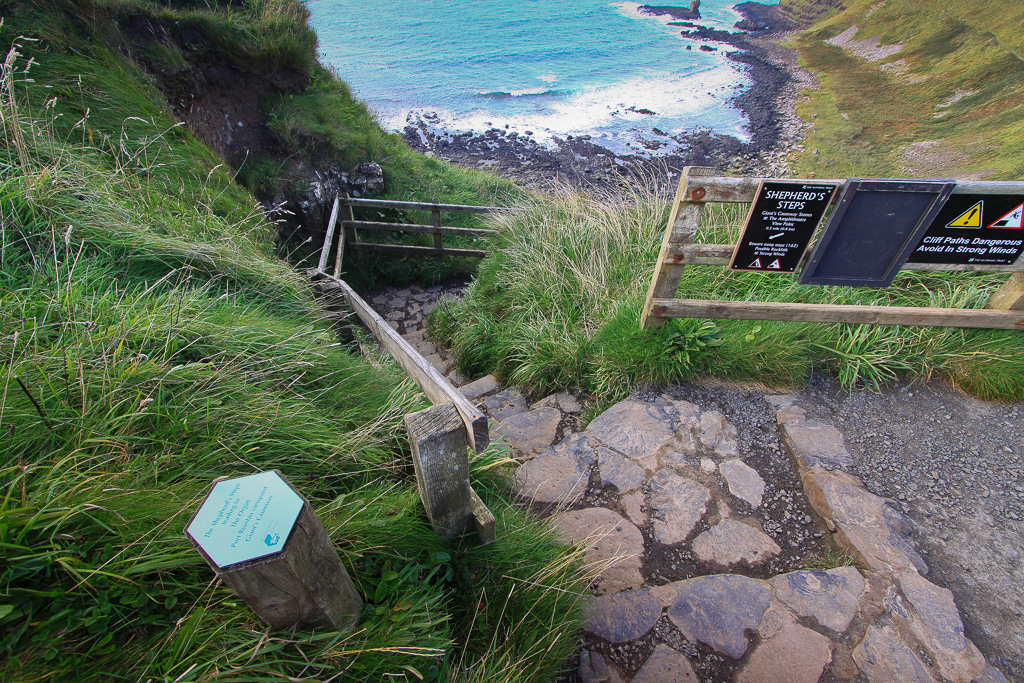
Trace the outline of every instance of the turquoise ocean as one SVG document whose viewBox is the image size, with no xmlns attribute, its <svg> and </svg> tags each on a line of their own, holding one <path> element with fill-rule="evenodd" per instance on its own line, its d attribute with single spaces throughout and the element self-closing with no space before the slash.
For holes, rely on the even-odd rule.
<svg viewBox="0 0 1024 683">
<path fill-rule="evenodd" d="M 728 102 L 751 83 L 740 65 L 725 57 L 731 46 L 719 43 L 715 52 L 700 51 L 701 43 L 679 36 L 682 27 L 668 25 L 670 16 L 654 17 L 639 13 L 640 3 L 603 0 L 369 0 L 306 0 L 319 36 L 322 62 L 333 66 L 359 97 L 368 103 L 387 129 L 399 131 L 422 116 L 442 130 L 483 132 L 495 126 L 524 134 L 528 131 L 542 144 L 555 136 L 586 135 L 618 154 L 644 151 L 641 140 L 655 138 L 654 128 L 672 135 L 702 128 L 748 140 L 744 116 Z M 700 25 L 729 30 L 742 17 L 731 8 L 737 0 L 702 0 Z"/>
</svg>

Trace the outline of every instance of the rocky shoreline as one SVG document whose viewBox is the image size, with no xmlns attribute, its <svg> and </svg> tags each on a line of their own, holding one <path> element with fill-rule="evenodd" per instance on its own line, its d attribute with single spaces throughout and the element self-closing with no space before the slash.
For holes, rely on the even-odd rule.
<svg viewBox="0 0 1024 683">
<path fill-rule="evenodd" d="M 713 52 L 726 45 L 736 48 L 727 58 L 745 65 L 754 84 L 731 100 L 747 116 L 751 138 L 749 142 L 701 128 L 674 136 L 654 128 L 652 137 L 641 142 L 652 153 L 671 144 L 678 149 L 667 155 L 618 155 L 594 141 L 589 135 L 554 138 L 552 147 L 537 142 L 529 130 L 523 134 L 495 127 L 481 133 L 447 131 L 437 116 L 429 113 L 410 119 L 403 132 L 405 140 L 417 150 L 466 167 L 492 171 L 527 187 L 544 188 L 559 183 L 591 189 L 618 189 L 636 177 L 671 188 L 680 169 L 689 165 L 710 166 L 737 173 L 781 177 L 787 175 L 788 155 L 799 147 L 805 125 L 794 113 L 800 91 L 815 84 L 812 76 L 797 65 L 796 51 L 779 44 L 794 28 L 792 22 L 778 14 L 776 6 L 747 1 L 735 7 L 744 18 L 735 25 L 744 30 L 732 33 L 703 26 L 692 21 L 672 21 L 670 25 L 680 27 L 682 36 L 702 42 L 698 49 Z M 643 7 L 644 13 L 676 16 L 681 7 Z M 655 114 L 644 110 L 631 110 L 643 114 Z"/>
</svg>

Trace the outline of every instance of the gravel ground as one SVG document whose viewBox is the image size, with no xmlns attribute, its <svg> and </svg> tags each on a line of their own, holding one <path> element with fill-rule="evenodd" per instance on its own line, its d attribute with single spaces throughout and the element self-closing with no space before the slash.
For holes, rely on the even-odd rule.
<svg viewBox="0 0 1024 683">
<path fill-rule="evenodd" d="M 973 399 L 937 382 L 893 386 L 881 392 L 844 392 L 832 378 L 818 376 L 798 395 L 809 416 L 827 420 L 845 434 L 849 449 L 860 463 L 854 471 L 874 493 L 895 500 L 917 526 L 915 533 L 919 549 L 932 570 L 929 579 L 952 590 L 964 619 L 966 633 L 993 664 L 1013 680 L 1024 681 L 1024 415 L 1024 404 L 996 404 Z"/>
</svg>

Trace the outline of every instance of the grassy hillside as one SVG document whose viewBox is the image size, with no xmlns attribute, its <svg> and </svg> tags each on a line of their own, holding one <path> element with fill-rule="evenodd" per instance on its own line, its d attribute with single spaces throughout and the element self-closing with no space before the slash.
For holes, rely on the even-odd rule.
<svg viewBox="0 0 1024 683">
<path fill-rule="evenodd" d="M 0 679 L 7 681 L 97 681 L 324 680 L 343 674 L 344 680 L 550 680 L 575 645 L 571 635 L 578 618 L 574 557 L 551 541 L 549 533 L 504 501 L 496 472 L 503 454 L 488 452 L 473 461 L 473 483 L 498 517 L 499 543 L 486 547 L 441 541 L 432 532 L 419 503 L 400 426 L 402 414 L 424 405 L 421 397 L 390 361 L 353 355 L 316 307 L 304 283 L 274 253 L 275 232 L 254 198 L 211 151 L 179 123 L 153 78 L 126 54 L 112 17 L 144 6 L 140 3 L 4 3 L 0 41 L 6 59 L 0 77 L 0 665 Z M 215 476 L 243 474 L 277 467 L 313 502 L 367 605 L 359 629 L 342 634 L 326 630 L 271 634 L 214 576 L 183 536 L 183 527 Z M 258 20 L 207 9 L 204 21 L 228 31 L 233 51 L 261 68 L 287 61 L 298 70 L 309 37 L 291 17 L 298 6 L 288 1 L 245 4 Z"/>
<path fill-rule="evenodd" d="M 843 11 L 831 13 L 794 41 L 806 66 L 818 73 L 822 87 L 798 108 L 802 117 L 814 123 L 806 142 L 807 150 L 797 158 L 795 174 L 823 177 L 953 177 L 967 179 L 1019 180 L 1024 177 L 1024 158 L 1013 152 L 1024 140 L 1024 39 L 1017 30 L 1024 18 L 1024 6 L 1002 0 L 965 3 L 946 0 L 850 0 Z"/>
<path fill-rule="evenodd" d="M 661 329 L 641 330 L 639 320 L 667 219 L 669 204 L 653 194 L 638 192 L 630 196 L 598 198 L 566 192 L 561 196 L 536 199 L 519 213 L 493 217 L 490 224 L 499 232 L 464 300 L 448 302 L 432 314 L 431 331 L 451 343 L 464 373 L 496 373 L 500 378 L 544 392 L 575 385 L 603 402 L 619 398 L 640 384 L 661 384 L 704 377 L 782 386 L 804 383 L 813 369 L 834 373 L 845 387 L 874 386 L 901 377 L 941 377 L 980 397 L 1008 400 L 1024 400 L 1024 335 L 1011 331 L 728 320 L 673 320 Z M 909 306 L 979 307 L 1007 277 L 1003 274 L 902 272 L 888 289 L 798 286 L 795 276 L 737 272 L 718 267 L 686 268 L 678 290 L 681 298 Z M 695 240 L 699 243 L 735 243 L 747 212 L 745 205 L 711 205 Z"/>
</svg>

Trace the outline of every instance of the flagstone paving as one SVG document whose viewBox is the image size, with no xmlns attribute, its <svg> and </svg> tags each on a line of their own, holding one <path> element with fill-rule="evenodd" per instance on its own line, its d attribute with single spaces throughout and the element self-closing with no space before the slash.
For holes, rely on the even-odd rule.
<svg viewBox="0 0 1024 683">
<path fill-rule="evenodd" d="M 775 467 L 787 467 L 798 482 L 795 490 L 778 491 L 746 460 L 738 428 L 721 413 L 666 396 L 622 400 L 594 419 L 583 433 L 567 433 L 557 445 L 551 430 L 525 429 L 519 434 L 501 424 L 494 429 L 519 450 L 514 488 L 525 501 L 557 507 L 551 519 L 567 542 L 586 545 L 586 565 L 594 577 L 577 677 L 583 681 L 712 681 L 812 683 L 819 680 L 918 681 L 970 681 L 999 676 L 967 638 L 951 593 L 924 578 L 929 569 L 908 538 L 909 524 L 899 512 L 843 469 L 856 462 L 837 429 L 823 421 L 807 419 L 806 413 L 786 397 L 771 397 L 778 427 Z M 820 549 L 826 540 L 860 565 L 772 573 L 771 567 L 799 566 L 794 551 L 808 549 L 780 532 L 794 525 L 809 528 L 801 538 Z M 528 425 L 560 402 L 553 400 L 523 414 Z M 765 511 L 767 499 L 789 501 L 784 508 Z M 687 578 L 665 581 L 674 572 Z"/>
<path fill-rule="evenodd" d="M 909 536 L 911 525 L 891 501 L 871 493 L 855 475 L 861 456 L 851 453 L 840 430 L 826 420 L 809 418 L 797 396 L 767 396 L 763 411 L 744 415 L 738 426 L 717 408 L 663 395 L 636 395 L 611 407 L 580 430 L 581 401 L 565 391 L 530 404 L 518 389 L 505 389 L 491 376 L 468 382 L 458 374 L 445 350 L 435 348 L 422 328 L 422 310 L 389 320 L 411 343 L 420 344 L 439 368 L 492 418 L 492 435 L 515 448 L 519 462 L 510 483 L 517 496 L 550 518 L 567 543 L 583 544 L 593 583 L 576 678 L 584 683 L 862 681 L 944 681 L 994 683 L 1007 680 L 967 638 L 952 593 L 928 580 L 928 567 Z M 404 298 L 432 307 L 443 291 L 410 289 L 374 301 L 379 310 L 398 311 Z M 807 558 L 837 559 L 839 550 L 857 565 L 808 570 Z"/>
</svg>

